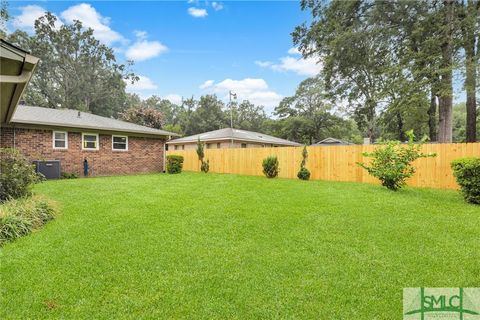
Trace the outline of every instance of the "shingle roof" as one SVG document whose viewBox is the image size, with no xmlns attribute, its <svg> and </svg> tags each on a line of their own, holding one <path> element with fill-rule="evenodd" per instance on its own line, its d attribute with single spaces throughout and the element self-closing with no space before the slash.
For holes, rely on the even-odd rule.
<svg viewBox="0 0 480 320">
<path fill-rule="evenodd" d="M 178 134 L 162 130 L 147 127 L 115 119 L 105 117 L 70 109 L 56 109 L 19 105 L 11 121 L 13 123 L 52 126 L 72 128 L 86 129 L 110 131 L 129 133 L 135 133 L 166 136 L 178 136 Z"/>
<path fill-rule="evenodd" d="M 226 128 L 217 130 L 194 135 L 180 138 L 172 140 L 167 143 L 173 144 L 195 142 L 200 138 L 201 141 L 208 141 L 229 140 L 233 138 L 234 140 L 247 141 L 262 143 L 282 145 L 293 146 L 300 146 L 301 144 L 287 140 L 260 133 L 237 129 Z"/>
<path fill-rule="evenodd" d="M 353 143 L 346 141 L 330 137 L 325 139 L 324 139 L 314 144 L 313 145 L 313 146 L 322 145 L 352 145 Z"/>
</svg>

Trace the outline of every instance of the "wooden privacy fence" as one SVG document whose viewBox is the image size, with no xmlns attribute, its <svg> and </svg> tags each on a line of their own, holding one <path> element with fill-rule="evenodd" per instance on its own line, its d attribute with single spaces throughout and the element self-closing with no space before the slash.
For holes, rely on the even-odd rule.
<svg viewBox="0 0 480 320">
<path fill-rule="evenodd" d="M 224 149 L 205 149 L 205 159 L 209 159 L 211 172 L 247 175 L 262 175 L 262 160 L 271 154 L 278 157 L 280 170 L 279 177 L 288 178 L 295 178 L 300 167 L 302 147 L 282 147 L 280 148 L 246 148 Z M 349 145 L 347 146 L 321 146 L 307 147 L 308 155 L 307 167 L 311 172 L 311 179 L 319 180 L 346 181 L 370 183 L 378 183 L 378 180 L 370 176 L 367 171 L 356 164 L 358 162 L 368 162 L 368 158 L 363 156 L 362 152 L 370 152 L 380 146 L 374 145 Z M 426 144 L 422 146 L 422 151 L 426 153 L 436 153 L 437 157 L 429 158 L 421 158 L 414 162 L 417 172 L 408 182 L 409 186 L 451 189 L 457 189 L 458 186 L 453 176 L 450 164 L 452 160 L 464 157 L 480 157 L 480 143 L 459 144 Z M 200 164 L 195 150 L 167 150 L 167 155 L 175 154 L 184 156 L 184 171 L 200 171 Z"/>
</svg>

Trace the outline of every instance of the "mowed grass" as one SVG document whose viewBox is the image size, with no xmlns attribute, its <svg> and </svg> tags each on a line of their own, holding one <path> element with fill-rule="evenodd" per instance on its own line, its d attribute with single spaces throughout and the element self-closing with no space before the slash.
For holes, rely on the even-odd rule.
<svg viewBox="0 0 480 320">
<path fill-rule="evenodd" d="M 478 287 L 480 283 L 480 207 L 465 204 L 458 192 L 408 188 L 395 193 L 376 185 L 262 178 L 230 175 L 183 173 L 179 175 L 151 175 L 50 181 L 37 186 L 35 191 L 57 201 L 62 211 L 61 215 L 42 229 L 1 249 L 1 292 L 0 319 L 36 319 L 53 318 L 76 319 L 152 319 L 156 318 L 221 319 L 400 319 L 402 311 L 402 288 L 407 287 Z"/>
</svg>

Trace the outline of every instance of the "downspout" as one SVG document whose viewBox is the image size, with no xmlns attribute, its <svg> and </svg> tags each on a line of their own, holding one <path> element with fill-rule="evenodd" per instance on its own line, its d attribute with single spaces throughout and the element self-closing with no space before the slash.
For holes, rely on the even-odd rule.
<svg viewBox="0 0 480 320">
<path fill-rule="evenodd" d="M 167 140 L 164 141 L 163 148 L 163 164 L 162 171 L 165 172 L 166 172 L 166 142 L 171 139 L 171 136 L 168 136 Z"/>
</svg>

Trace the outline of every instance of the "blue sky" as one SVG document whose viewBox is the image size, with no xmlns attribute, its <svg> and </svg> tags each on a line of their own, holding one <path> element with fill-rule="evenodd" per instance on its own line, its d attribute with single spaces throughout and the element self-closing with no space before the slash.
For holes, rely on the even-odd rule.
<svg viewBox="0 0 480 320">
<path fill-rule="evenodd" d="M 143 97 L 155 94 L 177 102 L 182 97 L 198 96 L 208 93 L 215 93 L 224 100 L 229 90 L 236 91 L 240 100 L 245 99 L 264 105 L 269 112 L 284 96 L 293 94 L 297 85 L 304 79 L 318 72 L 319 66 L 312 60 L 303 60 L 293 47 L 290 34 L 296 26 L 309 18 L 308 13 L 301 11 L 297 1 L 190 1 L 145 2 L 113 1 L 84 2 L 34 1 L 9 1 L 9 10 L 13 17 L 9 25 L 10 31 L 19 28 L 31 32 L 34 20 L 46 10 L 53 12 L 65 24 L 77 18 L 93 29 L 98 39 L 116 49 L 118 60 L 134 59 L 133 71 L 142 78 L 136 85 L 127 88 Z"/>
</svg>

